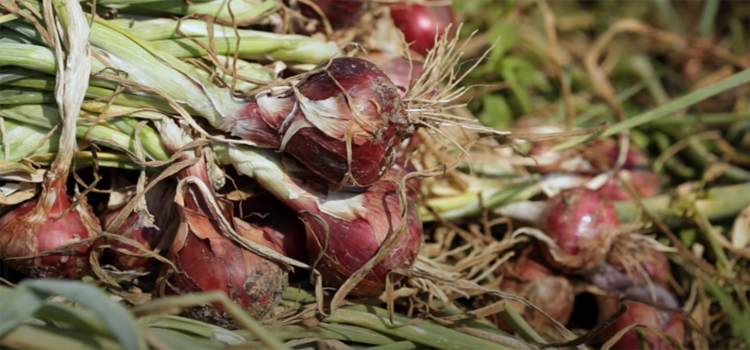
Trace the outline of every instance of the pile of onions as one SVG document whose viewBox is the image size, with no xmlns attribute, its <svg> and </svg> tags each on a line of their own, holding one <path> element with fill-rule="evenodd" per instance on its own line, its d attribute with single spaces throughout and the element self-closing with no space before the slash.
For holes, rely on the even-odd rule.
<svg viewBox="0 0 750 350">
<path fill-rule="evenodd" d="M 388 4 L 392 18 L 396 27 L 402 31 L 406 42 L 411 44 L 409 48 L 421 54 L 425 54 L 434 47 L 437 38 L 444 33 L 445 29 L 454 22 L 454 16 L 450 5 L 430 5 L 428 0 L 427 4 L 418 4 L 406 2 L 393 2 Z"/>
<path fill-rule="evenodd" d="M 5 214 L 0 220 L 0 256 L 7 265 L 24 274 L 33 277 L 64 278 L 79 278 L 90 271 L 89 256 L 93 242 L 76 245 L 79 241 L 98 236 L 99 223 L 92 210 L 84 201 L 78 201 L 74 207 L 67 195 L 62 178 L 51 182 L 51 187 L 44 189 L 37 199 L 27 201 Z"/>
<path fill-rule="evenodd" d="M 168 248 L 174 236 L 173 232 L 177 219 L 173 201 L 174 195 L 174 184 L 166 180 L 159 182 L 145 194 L 145 200 L 147 212 L 143 210 L 136 210 L 130 214 L 120 226 L 112 233 L 135 240 L 149 250 L 163 252 Z M 140 268 L 148 272 L 159 263 L 152 257 L 141 257 L 144 253 L 140 249 L 116 239 L 111 239 L 107 242 L 115 249 L 109 250 L 104 254 L 119 268 L 125 270 L 132 270 Z M 112 208 L 102 215 L 102 224 L 105 229 L 113 222 L 123 206 Z M 152 223 L 149 217 L 151 215 L 155 216 Z"/>
<path fill-rule="evenodd" d="M 381 178 L 394 162 L 396 154 L 396 148 L 413 130 L 397 89 L 388 77 L 373 62 L 360 58 L 342 56 L 318 67 L 321 71 L 307 76 L 294 87 L 282 87 L 259 93 L 252 102 L 248 103 L 235 119 L 228 121 L 233 135 L 255 142 L 260 146 L 279 149 L 290 155 L 309 170 L 329 182 L 349 186 L 367 186 Z"/>
<path fill-rule="evenodd" d="M 560 323 L 565 324 L 570 319 L 573 309 L 575 294 L 570 281 L 565 277 L 552 275 L 551 271 L 542 265 L 532 260 L 522 258 L 514 262 L 503 265 L 504 276 L 499 288 L 502 292 L 510 293 L 528 300 Z M 523 315 L 525 320 L 537 330 L 551 328 L 551 320 L 539 312 L 516 301 L 511 301 L 512 306 Z M 499 316 L 493 315 L 493 321 L 503 330 L 512 332 L 511 328 Z"/>
<path fill-rule="evenodd" d="M 579 187 L 563 191 L 548 200 L 546 209 L 542 215 L 541 224 L 542 229 L 546 234 L 557 246 L 556 248 L 544 243 L 543 252 L 548 263 L 564 271 L 572 273 L 580 273 L 599 266 L 605 259 L 610 249 L 614 239 L 620 230 L 617 214 L 612 204 L 600 196 L 597 192 L 584 187 Z"/>
<path fill-rule="evenodd" d="M 602 337 L 609 339 L 622 329 L 634 324 L 643 324 L 662 331 L 673 338 L 678 344 L 683 344 L 685 340 L 684 318 L 680 314 L 663 311 L 642 303 L 628 300 L 624 302 L 629 309 L 612 324 L 603 331 Z M 603 322 L 616 313 L 619 309 L 618 296 L 599 297 L 599 321 Z M 611 349 L 619 350 L 636 349 L 641 349 L 641 342 L 635 329 L 630 329 L 614 345 Z M 647 328 L 642 328 L 648 348 L 654 350 L 670 350 L 674 349 L 667 341 Z M 678 308 L 678 302 L 671 294 L 665 293 L 656 304 L 669 308 Z"/>
</svg>

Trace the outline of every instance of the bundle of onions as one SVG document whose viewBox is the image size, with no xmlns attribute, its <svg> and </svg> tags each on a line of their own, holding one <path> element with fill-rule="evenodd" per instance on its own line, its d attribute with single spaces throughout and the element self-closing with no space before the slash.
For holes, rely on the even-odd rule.
<svg viewBox="0 0 750 350">
<path fill-rule="evenodd" d="M 232 134 L 254 142 L 261 146 L 281 149 L 294 158 L 308 169 L 327 181 L 348 186 L 362 186 L 369 185 L 380 179 L 394 162 L 397 145 L 414 130 L 397 89 L 383 71 L 370 61 L 352 57 L 340 57 L 320 66 L 317 72 L 307 76 L 296 86 L 280 88 L 260 93 L 232 120 L 228 120 Z"/>
<path fill-rule="evenodd" d="M 253 177 L 272 194 L 298 213 L 307 227 L 307 244 L 314 267 L 319 270 L 325 282 L 334 287 L 338 287 L 382 250 L 388 249 L 388 253 L 377 263 L 351 291 L 352 296 L 376 296 L 384 290 L 387 276 L 393 270 L 409 268 L 414 262 L 421 244 L 422 225 L 417 206 L 413 200 L 407 200 L 410 189 L 406 189 L 405 198 L 400 198 L 396 182 L 382 180 L 359 192 L 333 192 L 329 184 L 321 183 L 309 173 L 287 161 L 284 166 L 278 157 L 269 152 L 236 145 L 225 145 L 215 144 L 214 148 L 223 162 L 231 162 L 239 173 Z M 394 275 L 396 282 L 402 277 Z"/>
<path fill-rule="evenodd" d="M 219 201 L 211 185 L 205 155 L 201 153 L 194 164 L 178 172 L 177 176 L 180 180 L 175 198 L 180 219 L 176 235 L 167 256 L 178 270 L 165 269 L 159 283 L 159 294 L 164 295 L 219 290 L 228 295 L 233 302 L 260 319 L 279 303 L 288 283 L 286 267 L 248 250 L 235 241 L 236 236 L 279 253 L 281 248 L 272 237 L 260 229 L 233 217 L 231 203 Z M 190 317 L 229 328 L 237 328 L 238 324 L 222 306 L 211 303 L 185 310 Z M 178 130 L 176 124 L 170 121 L 162 121 L 161 130 L 165 146 L 173 153 L 188 144 L 189 137 Z M 179 157 L 184 160 L 197 158 L 193 153 L 185 152 Z"/>
<path fill-rule="evenodd" d="M 177 220 L 175 207 L 173 203 L 174 194 L 174 185 L 166 179 L 159 182 L 145 194 L 144 208 L 138 208 L 130 214 L 120 226 L 112 233 L 132 239 L 151 251 L 165 252 L 174 237 L 174 231 Z M 105 254 L 117 267 L 127 271 L 141 268 L 147 273 L 159 262 L 152 257 L 143 257 L 144 253 L 138 248 L 117 239 L 111 239 L 107 241 L 114 249 L 108 250 Z M 124 208 L 124 202 L 116 207 L 110 209 L 102 215 L 102 226 L 108 228 L 117 216 Z M 132 196 L 128 196 L 128 200 L 132 200 Z"/>
<path fill-rule="evenodd" d="M 390 13 L 395 25 L 403 32 L 405 41 L 410 44 L 411 49 L 421 54 L 425 54 L 435 46 L 436 39 L 443 33 L 446 27 L 454 23 L 454 16 L 450 5 L 442 5 L 430 4 L 429 0 L 424 4 L 420 4 L 405 2 L 391 2 L 387 4 L 390 8 Z"/>
<path fill-rule="evenodd" d="M 565 324 L 570 319 L 573 309 L 575 294 L 572 286 L 568 279 L 562 276 L 554 276 L 549 269 L 534 261 L 524 257 L 514 262 L 503 265 L 504 276 L 499 288 L 502 292 L 510 293 L 528 300 L 560 323 Z M 512 305 L 523 315 L 525 320 L 537 330 L 546 329 L 553 330 L 550 318 L 531 308 L 527 307 L 519 302 L 511 301 Z M 512 333 L 511 327 L 498 316 L 493 314 L 493 321 L 502 329 Z"/>
<path fill-rule="evenodd" d="M 98 234 L 99 224 L 90 207 L 82 200 L 71 203 L 64 188 L 76 149 L 76 122 L 89 80 L 90 64 L 90 49 L 85 39 L 88 35 L 88 29 L 78 2 L 73 2 L 58 10 L 68 12 L 66 23 L 57 23 L 66 33 L 65 37 L 75 38 L 66 42 L 65 48 L 67 55 L 63 56 L 62 49 L 58 51 L 56 68 L 58 75 L 70 77 L 55 86 L 55 101 L 60 108 L 61 132 L 59 139 L 59 151 L 45 177 L 42 191 L 37 199 L 26 202 L 6 213 L 0 220 L 0 257 L 10 266 L 22 273 L 36 277 L 79 278 L 90 270 L 89 251 Z M 53 44 L 62 47 L 62 39 L 55 34 Z"/>
<path fill-rule="evenodd" d="M 602 335 L 605 339 L 609 339 L 626 327 L 636 324 L 641 324 L 663 332 L 679 344 L 683 344 L 685 340 L 684 318 L 681 314 L 660 310 L 645 304 L 629 300 L 624 302 L 629 307 L 625 313 L 604 330 Z M 599 321 L 605 321 L 619 310 L 618 296 L 605 296 L 599 298 L 598 304 L 599 308 Z M 635 329 L 630 329 L 610 348 L 615 350 L 638 349 L 642 348 L 640 339 Z M 643 328 L 644 339 L 649 349 L 658 350 L 671 350 L 675 348 L 669 342 L 648 328 Z M 679 308 L 677 301 L 669 292 L 660 293 L 661 296 L 656 304 L 668 308 Z"/>
<path fill-rule="evenodd" d="M 597 192 L 584 187 L 579 187 L 563 191 L 548 200 L 545 211 L 542 215 L 540 224 L 549 239 L 544 245 L 543 253 L 548 263 L 564 271 L 572 273 L 580 273 L 599 266 L 605 259 L 610 249 L 614 239 L 619 232 L 619 222 L 616 211 L 611 203 L 600 196 Z"/>
</svg>

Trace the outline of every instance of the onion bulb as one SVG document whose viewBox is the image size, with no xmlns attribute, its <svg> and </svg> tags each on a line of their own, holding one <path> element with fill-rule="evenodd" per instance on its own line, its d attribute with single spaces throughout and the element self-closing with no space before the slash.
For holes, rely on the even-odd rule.
<svg viewBox="0 0 750 350">
<path fill-rule="evenodd" d="M 361 58 L 349 57 L 340 57 L 320 66 L 322 70 L 306 77 L 294 87 L 282 87 L 261 92 L 235 118 L 228 121 L 233 135 L 255 142 L 260 146 L 280 149 L 293 157 L 306 168 L 327 181 L 346 186 L 367 186 L 381 178 L 394 162 L 398 146 L 413 130 L 398 90 L 384 72 L 372 62 Z"/>
<path fill-rule="evenodd" d="M 98 236 L 95 230 L 100 229 L 98 219 L 94 216 L 91 208 L 81 200 L 68 212 L 72 205 L 65 191 L 62 181 L 54 180 L 51 188 L 45 188 L 37 199 L 28 201 L 8 212 L 0 220 L 0 256 L 8 265 L 26 275 L 33 277 L 64 278 L 78 278 L 90 271 L 89 255 L 92 242 L 40 257 L 33 257 L 85 239 Z M 51 201 L 48 212 L 44 208 L 44 201 Z"/>
<path fill-rule="evenodd" d="M 534 261 L 522 258 L 517 261 L 503 265 L 504 277 L 499 286 L 500 291 L 513 294 L 528 300 L 533 304 L 541 309 L 554 319 L 563 324 L 567 323 L 572 313 L 573 309 L 575 294 L 572 286 L 568 279 L 562 276 L 554 276 L 549 269 Z M 550 319 L 539 312 L 516 301 L 511 301 L 512 306 L 523 315 L 525 320 L 537 330 L 553 326 Z M 499 316 L 493 316 L 496 323 L 501 329 L 511 332 L 512 330 Z"/>
<path fill-rule="evenodd" d="M 365 11 L 369 6 L 372 0 L 310 0 L 326 17 L 333 29 L 342 29 L 351 27 L 355 25 Z M 300 1 L 290 0 L 284 0 L 286 4 L 296 3 L 305 17 L 312 18 L 320 18 L 319 13 L 310 6 Z"/>
<path fill-rule="evenodd" d="M 551 240 L 556 243 L 557 249 L 545 243 L 543 251 L 548 263 L 564 271 L 573 273 L 582 272 L 596 267 L 604 261 L 619 230 L 619 223 L 616 212 L 612 204 L 600 196 L 597 192 L 584 187 L 579 187 L 563 191 L 549 199 L 541 220 L 542 229 Z"/>
<path fill-rule="evenodd" d="M 281 252 L 281 249 L 270 236 L 260 229 L 231 216 L 231 211 L 225 210 L 215 214 L 210 210 L 205 210 L 207 203 L 194 201 L 202 196 L 196 195 L 194 187 L 185 199 L 179 193 L 176 199 L 179 214 L 181 219 L 177 234 L 167 256 L 174 264 L 178 270 L 173 272 L 166 271 L 160 282 L 160 295 L 182 294 L 209 291 L 222 291 L 236 304 L 258 319 L 262 319 L 269 311 L 279 303 L 288 283 L 288 277 L 285 268 L 242 247 L 224 235 L 217 215 L 222 215 L 234 225 L 234 230 L 241 236 L 251 241 Z M 210 303 L 185 310 L 189 317 L 230 329 L 238 329 L 238 324 L 221 305 Z"/>
<path fill-rule="evenodd" d="M 423 5 L 404 2 L 396 2 L 392 3 L 388 3 L 395 26 L 403 32 L 405 41 L 411 44 L 409 48 L 421 54 L 425 54 L 434 47 L 436 38 L 443 34 L 446 27 L 454 22 L 454 16 L 451 7 L 448 5 L 432 6 L 428 4 Z"/>
<path fill-rule="evenodd" d="M 626 303 L 628 310 L 612 324 L 603 331 L 603 337 L 608 339 L 627 326 L 640 323 L 662 331 L 674 338 L 678 343 L 683 344 L 685 340 L 684 318 L 680 314 L 663 311 L 642 303 L 628 300 Z M 599 321 L 603 322 L 617 312 L 619 308 L 617 296 L 599 297 Z M 635 329 L 630 329 L 614 345 L 611 349 L 618 350 L 641 349 L 641 342 Z M 642 328 L 648 348 L 652 350 L 670 350 L 674 349 L 668 342 L 650 330 Z M 657 304 L 675 309 L 678 305 L 674 297 L 667 293 Z"/>
</svg>

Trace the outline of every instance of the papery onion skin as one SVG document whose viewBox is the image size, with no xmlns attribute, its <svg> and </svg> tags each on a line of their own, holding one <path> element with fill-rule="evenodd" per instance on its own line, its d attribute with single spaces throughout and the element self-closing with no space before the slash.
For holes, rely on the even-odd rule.
<svg viewBox="0 0 750 350">
<path fill-rule="evenodd" d="M 544 244 L 543 254 L 549 264 L 563 271 L 574 273 L 578 273 L 594 268 L 604 261 L 612 245 L 614 239 L 619 232 L 619 222 L 616 211 L 611 203 L 600 196 L 597 192 L 584 187 L 580 187 L 562 191 L 557 195 L 549 199 L 541 222 L 542 230 L 559 246 L 561 255 L 559 260 L 550 252 L 551 248 Z"/>
<path fill-rule="evenodd" d="M 660 310 L 645 304 L 628 300 L 626 303 L 628 310 L 610 326 L 604 330 L 602 336 L 606 339 L 610 338 L 623 328 L 633 324 L 639 323 L 647 325 L 663 331 L 674 338 L 679 344 L 684 344 L 685 338 L 684 319 L 682 315 Z M 600 323 L 616 313 L 619 308 L 617 296 L 598 297 Z M 641 349 L 641 343 L 635 329 L 630 329 L 614 345 L 611 349 L 620 350 Z M 642 328 L 647 343 L 650 350 L 670 350 L 675 349 L 667 341 L 647 329 Z M 665 298 L 671 300 L 661 300 L 660 306 L 675 307 L 677 303 L 673 296 L 669 295 Z"/>
<path fill-rule="evenodd" d="M 387 3 L 391 10 L 391 17 L 396 25 L 404 34 L 405 41 L 411 44 L 409 48 L 421 54 L 425 54 L 434 47 L 436 37 L 442 35 L 446 27 L 455 21 L 452 9 L 449 5 L 435 6 L 412 4 L 404 2 L 396 2 L 394 3 Z"/>
<path fill-rule="evenodd" d="M 567 323 L 572 314 L 574 304 L 575 294 L 572 285 L 568 279 L 562 276 L 554 276 L 548 268 L 532 260 L 522 258 L 514 262 L 503 265 L 504 277 L 499 286 L 501 291 L 525 298 L 562 324 Z M 518 302 L 511 301 L 512 305 L 523 315 L 525 320 L 537 330 L 554 327 L 551 320 L 542 314 Z M 500 317 L 494 314 L 493 319 L 498 326 L 505 331 L 512 332 L 511 327 Z"/>
<path fill-rule="evenodd" d="M 95 230 L 99 229 L 98 221 L 94 216 L 91 208 L 84 202 L 79 202 L 75 209 L 60 217 L 72 205 L 61 183 L 50 190 L 57 193 L 48 216 L 35 214 L 38 199 L 27 201 L 4 215 L 0 220 L 0 256 L 7 264 L 21 273 L 33 277 L 60 278 L 78 279 L 90 271 L 89 254 L 96 241 L 61 252 L 31 259 L 7 260 L 11 258 L 20 258 L 32 256 L 87 238 L 98 236 Z"/>
<path fill-rule="evenodd" d="M 340 57 L 318 67 L 327 67 L 325 71 L 312 74 L 296 87 L 304 98 L 303 102 L 290 91 L 277 94 L 261 93 L 241 111 L 236 118 L 227 121 L 233 135 L 258 143 L 261 147 L 280 148 L 312 172 L 329 182 L 346 186 L 367 186 L 381 178 L 394 161 L 397 147 L 413 130 L 398 90 L 382 70 L 371 61 L 354 57 Z M 351 162 L 349 164 L 347 146 L 348 142 L 351 146 Z M 300 107 L 308 107 L 307 112 Z"/>
</svg>

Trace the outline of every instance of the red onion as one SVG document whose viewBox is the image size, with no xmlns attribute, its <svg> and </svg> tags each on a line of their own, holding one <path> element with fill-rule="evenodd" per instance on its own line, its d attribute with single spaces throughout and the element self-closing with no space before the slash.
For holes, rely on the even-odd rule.
<svg viewBox="0 0 750 350">
<path fill-rule="evenodd" d="M 665 332 L 681 344 L 685 342 L 685 333 L 683 315 L 662 311 L 648 305 L 629 300 L 625 302 L 629 309 L 611 325 L 604 330 L 602 336 L 608 339 L 627 326 L 638 323 L 647 325 Z M 599 320 L 604 321 L 616 313 L 619 308 L 617 296 L 599 297 Z M 611 349 L 617 350 L 640 349 L 640 341 L 635 329 L 631 329 L 622 336 Z M 650 350 L 670 350 L 674 349 L 669 343 L 648 329 L 641 328 Z M 658 304 L 673 308 L 677 306 L 677 302 L 674 297 L 667 293 Z"/>
<path fill-rule="evenodd" d="M 419 53 L 425 54 L 434 47 L 436 38 L 444 33 L 445 28 L 454 22 L 454 18 L 452 10 L 449 5 L 435 6 L 412 4 L 405 2 L 388 3 L 391 10 L 391 16 L 396 26 L 404 33 L 405 41 L 411 44 L 409 48 Z"/>
<path fill-rule="evenodd" d="M 230 202 L 221 202 L 211 186 L 205 154 L 200 154 L 196 163 L 177 172 L 177 178 L 181 180 L 175 199 L 180 220 L 175 239 L 170 247 L 167 258 L 173 262 L 178 271 L 165 268 L 159 283 L 159 294 L 164 295 L 221 290 L 236 304 L 260 319 L 279 303 L 288 283 L 287 268 L 245 249 L 229 237 L 230 229 L 222 225 L 222 221 L 227 224 L 242 238 L 281 253 L 281 247 L 264 231 L 232 216 L 233 209 Z M 238 325 L 222 306 L 212 303 L 185 310 L 190 317 L 227 328 L 237 328 Z M 173 153 L 191 140 L 174 123 L 167 121 L 160 128 L 162 139 L 167 149 Z M 180 160 L 196 158 L 192 152 L 181 153 Z"/>
<path fill-rule="evenodd" d="M 172 183 L 168 183 L 163 180 L 145 194 L 145 198 L 147 213 L 141 210 L 134 210 L 114 233 L 135 240 L 146 248 L 152 251 L 156 249 L 165 250 L 169 247 L 169 243 L 173 237 L 173 231 L 177 218 L 173 203 L 174 195 L 174 188 Z M 132 254 L 143 255 L 142 250 L 116 239 L 112 239 L 107 242 L 114 247 L 131 252 L 131 254 L 114 250 L 108 250 L 106 254 L 115 265 L 124 270 L 134 270 L 142 267 L 147 272 L 159 262 L 154 258 L 133 256 Z M 111 224 L 122 208 L 118 208 L 109 211 L 102 216 L 102 223 L 105 228 Z M 149 223 L 146 215 L 154 215 L 154 223 Z"/>
<path fill-rule="evenodd" d="M 342 29 L 350 27 L 356 24 L 359 19 L 369 6 L 372 0 L 309 0 L 319 7 L 330 23 L 333 29 Z M 288 4 L 294 1 L 298 4 L 303 15 L 310 18 L 319 18 L 319 14 L 311 7 L 301 2 L 292 0 L 283 0 Z"/>
<path fill-rule="evenodd" d="M 249 103 L 229 124 L 233 135 L 255 142 L 261 146 L 281 149 L 318 176 L 330 182 L 348 186 L 369 185 L 381 178 L 394 161 L 397 147 L 413 130 L 397 89 L 384 73 L 372 62 L 356 57 L 340 57 L 332 60 L 325 70 L 306 77 L 295 89 L 284 87 L 279 91 L 266 91 L 257 95 L 254 102 Z M 349 145 L 351 162 L 347 159 Z"/>
<path fill-rule="evenodd" d="M 554 319 L 563 324 L 567 323 L 572 313 L 574 304 L 575 294 L 572 286 L 568 279 L 562 276 L 553 276 L 549 269 L 534 261 L 523 258 L 515 262 L 502 265 L 505 276 L 499 287 L 500 290 L 526 299 L 541 309 Z M 511 301 L 511 304 L 523 315 L 525 320 L 536 329 L 552 326 L 549 318 L 534 310 L 518 302 Z M 502 329 L 512 333 L 511 329 L 500 317 L 495 316 L 495 323 Z"/>
<path fill-rule="evenodd" d="M 381 180 L 360 192 L 335 192 L 308 173 L 297 171 L 291 163 L 283 165 L 269 152 L 228 144 L 226 154 L 239 173 L 254 177 L 263 187 L 298 213 L 304 221 L 307 228 L 307 241 L 310 257 L 328 285 L 338 287 L 373 257 L 387 238 L 395 233 L 402 221 L 401 212 L 402 206 L 398 199 L 395 182 Z M 387 274 L 393 270 L 408 268 L 415 262 L 421 243 L 422 224 L 415 200 L 406 200 L 406 229 L 394 248 L 356 285 L 351 294 L 359 296 L 376 296 L 384 290 Z M 395 276 L 397 282 L 401 277 Z M 407 189 L 407 194 L 413 189 Z"/>
<path fill-rule="evenodd" d="M 651 299 L 659 296 L 654 293 L 665 292 L 671 278 L 669 262 L 665 254 L 649 246 L 633 244 L 626 240 L 617 240 L 604 263 L 589 272 L 585 277 L 589 282 L 604 290 L 614 293 L 645 299 Z M 652 288 L 652 286 L 658 286 L 659 290 Z"/>
<path fill-rule="evenodd" d="M 8 265 L 22 273 L 34 277 L 63 278 L 78 278 L 90 271 L 89 255 L 92 243 L 85 244 L 60 252 L 30 259 L 8 260 L 12 258 L 21 258 L 33 256 L 88 238 L 98 236 L 95 230 L 99 229 L 99 224 L 91 209 L 86 203 L 81 201 L 70 211 L 61 217 L 71 205 L 64 188 L 63 181 L 53 180 L 51 188 L 45 188 L 37 199 L 28 201 L 5 214 L 0 220 L 0 256 Z M 45 204 L 49 204 L 49 211 L 45 210 Z"/>
<path fill-rule="evenodd" d="M 547 246 L 542 250 L 548 262 L 558 268 L 572 273 L 581 272 L 596 267 L 604 261 L 616 235 L 619 231 L 619 223 L 615 209 L 610 202 L 604 199 L 596 192 L 584 187 L 580 187 L 562 191 L 557 195 L 549 199 L 541 223 L 543 231 L 558 245 L 559 249 L 554 250 Z"/>
</svg>

